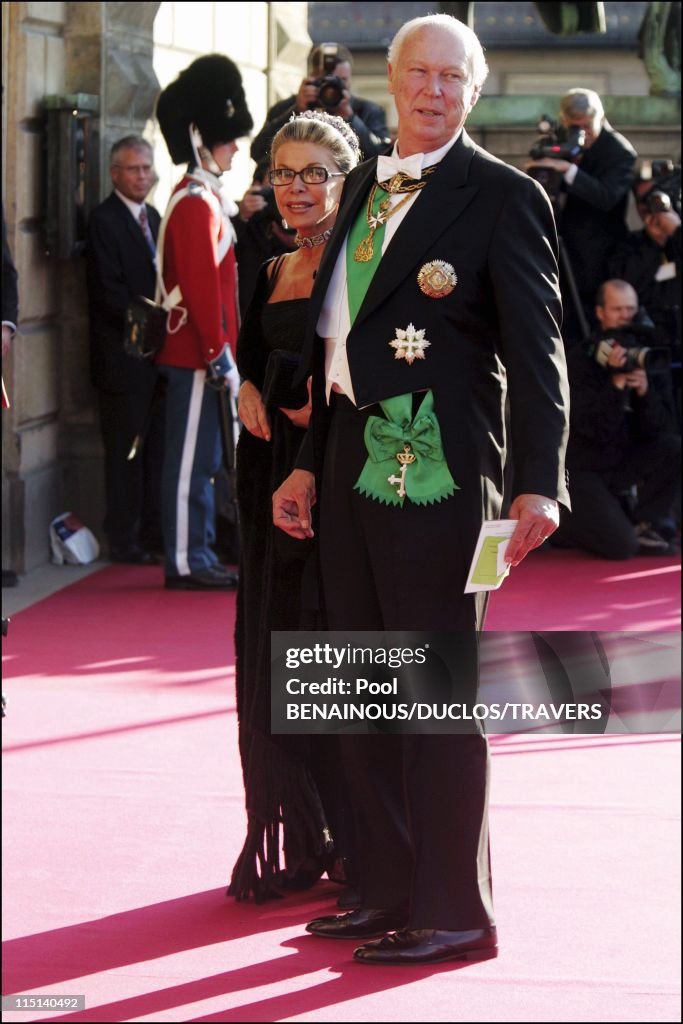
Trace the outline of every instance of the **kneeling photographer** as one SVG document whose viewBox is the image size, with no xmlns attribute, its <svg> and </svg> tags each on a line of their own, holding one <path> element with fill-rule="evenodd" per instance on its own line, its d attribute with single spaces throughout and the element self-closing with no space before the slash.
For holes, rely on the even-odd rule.
<svg viewBox="0 0 683 1024">
<path fill-rule="evenodd" d="M 580 304 L 587 318 L 591 320 L 593 299 L 599 286 L 607 277 L 607 255 L 625 238 L 627 231 L 625 220 L 628 197 L 637 155 L 631 144 L 608 124 L 600 98 L 593 90 L 577 88 L 569 91 L 560 101 L 561 137 L 569 135 L 576 141 L 581 136 L 576 154 L 570 158 L 547 155 L 533 158 L 525 167 L 533 178 L 553 170 L 558 178 L 558 193 L 554 204 L 559 233 L 572 271 Z M 563 335 L 568 348 L 581 339 L 583 333 L 565 268 L 561 278 L 565 316 Z"/>
<path fill-rule="evenodd" d="M 668 351 L 649 345 L 651 331 L 640 320 L 637 295 L 629 283 L 615 279 L 604 283 L 597 292 L 595 313 L 600 327 L 587 342 L 572 349 L 567 356 L 571 404 L 570 437 L 567 456 L 573 512 L 564 514 L 553 542 L 559 546 L 582 547 L 605 558 L 626 559 L 638 554 L 674 554 L 676 529 L 671 517 L 677 490 L 681 440 L 669 430 L 666 410 L 650 379 L 668 369 Z M 627 508 L 624 496 L 634 486 L 638 489 L 634 507 Z"/>
<path fill-rule="evenodd" d="M 308 60 L 309 72 L 301 82 L 298 93 L 275 104 L 268 112 L 265 123 L 252 143 L 250 151 L 252 159 L 258 162 L 269 156 L 271 143 L 275 135 L 293 115 L 311 109 L 321 109 L 346 121 L 358 137 L 362 154 L 365 159 L 384 152 L 391 140 L 386 125 L 386 115 L 379 105 L 351 93 L 352 54 L 345 46 L 335 43 L 322 43 L 311 49 Z"/>
</svg>

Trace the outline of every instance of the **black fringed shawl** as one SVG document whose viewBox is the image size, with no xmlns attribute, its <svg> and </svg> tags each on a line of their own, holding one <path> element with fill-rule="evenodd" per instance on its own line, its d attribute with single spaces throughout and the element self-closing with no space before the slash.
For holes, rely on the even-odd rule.
<svg viewBox="0 0 683 1024">
<path fill-rule="evenodd" d="M 246 841 L 233 870 L 228 894 L 242 900 L 253 894 L 258 902 L 281 894 L 282 887 L 311 884 L 320 877 L 332 844 L 311 763 L 311 741 L 318 737 L 270 735 L 270 631 L 313 627 L 313 612 L 302 611 L 302 574 L 311 551 L 309 542 L 296 542 L 272 526 L 271 494 L 291 472 L 304 433 L 278 411 L 270 411 L 272 442 L 265 442 L 242 429 L 237 451 L 237 486 L 242 550 L 235 636 L 237 705 L 240 749 L 244 777 L 248 826 Z M 267 304 L 281 264 L 276 263 L 270 282 L 263 266 L 239 336 L 237 358 L 240 375 L 261 389 L 269 352 L 275 348 L 299 352 L 303 341 L 308 299 L 299 299 Z M 284 854 L 284 873 L 280 863 L 280 844 Z"/>
</svg>

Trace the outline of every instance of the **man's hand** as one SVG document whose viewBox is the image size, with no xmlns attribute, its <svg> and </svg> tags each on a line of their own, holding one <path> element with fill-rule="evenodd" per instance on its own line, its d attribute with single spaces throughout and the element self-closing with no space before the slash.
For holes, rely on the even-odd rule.
<svg viewBox="0 0 683 1024">
<path fill-rule="evenodd" d="M 572 166 L 571 163 L 565 160 L 546 157 L 530 161 L 524 164 L 524 169 L 527 170 L 531 167 L 538 166 L 551 168 L 563 174 Z"/>
<path fill-rule="evenodd" d="M 295 469 L 273 495 L 273 523 L 294 539 L 308 539 L 314 536 L 311 524 L 311 510 L 316 500 L 314 475 L 308 471 Z"/>
<path fill-rule="evenodd" d="M 650 213 L 645 216 L 643 221 L 645 230 L 651 239 L 659 246 L 663 248 L 668 240 L 681 225 L 681 220 L 675 209 L 667 212 Z"/>
<path fill-rule="evenodd" d="M 649 384 L 646 371 L 642 368 L 637 368 L 624 375 L 625 377 L 625 386 L 630 388 L 635 392 L 638 397 L 642 397 L 647 393 Z"/>
<path fill-rule="evenodd" d="M 354 113 L 351 102 L 350 92 L 345 89 L 342 95 L 342 100 L 334 111 L 328 111 L 328 113 L 333 113 L 347 122 L 351 121 L 354 115 Z"/>
<path fill-rule="evenodd" d="M 617 342 L 615 340 L 611 346 L 607 360 L 607 366 L 616 369 L 622 367 L 626 363 L 627 357 L 627 350 Z M 613 373 L 611 379 L 612 386 L 618 390 L 623 391 L 627 385 L 627 380 L 628 374 L 624 373 Z"/>
<path fill-rule="evenodd" d="M 241 221 L 247 221 L 256 213 L 264 209 L 267 205 L 266 200 L 261 193 L 260 189 L 256 187 L 251 187 L 245 194 L 239 204 L 240 214 Z"/>
<path fill-rule="evenodd" d="M 530 551 L 540 546 L 559 526 L 559 507 L 557 501 L 541 495 L 531 494 L 521 494 L 515 499 L 510 507 L 509 518 L 519 520 L 508 546 L 504 559 L 514 566 L 518 565 Z"/>
<path fill-rule="evenodd" d="M 253 435 L 266 441 L 271 441 L 271 433 L 269 420 L 266 408 L 262 400 L 260 392 L 251 381 L 244 381 L 239 391 L 238 404 L 238 415 L 245 428 Z"/>
<path fill-rule="evenodd" d="M 315 79 L 308 77 L 301 81 L 295 104 L 296 110 L 300 113 L 318 106 L 319 87 L 315 84 Z"/>
</svg>

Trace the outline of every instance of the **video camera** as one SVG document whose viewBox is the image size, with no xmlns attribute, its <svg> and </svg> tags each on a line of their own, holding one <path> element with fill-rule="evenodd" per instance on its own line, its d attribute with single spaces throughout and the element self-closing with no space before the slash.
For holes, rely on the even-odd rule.
<svg viewBox="0 0 683 1024">
<path fill-rule="evenodd" d="M 681 208 L 681 166 L 668 159 L 655 159 L 645 163 L 641 169 L 640 177 L 634 188 L 637 203 L 641 213 L 651 213 L 670 212 L 673 208 L 680 216 Z"/>
<path fill-rule="evenodd" d="M 537 125 L 537 130 L 543 134 L 536 140 L 528 155 L 534 159 L 541 159 L 547 157 L 576 162 L 585 144 L 586 131 L 574 125 L 563 126 L 544 115 Z"/>
<path fill-rule="evenodd" d="M 544 114 L 537 126 L 540 136 L 534 143 L 528 154 L 534 160 L 550 158 L 577 163 L 585 144 L 585 130 L 574 125 L 564 127 Z M 562 182 L 562 174 L 553 168 L 538 166 L 528 168 L 527 173 L 541 184 L 553 201 L 557 199 Z"/>
<path fill-rule="evenodd" d="M 321 45 L 323 65 L 323 77 L 309 80 L 319 89 L 318 100 L 309 104 L 309 109 L 317 109 L 320 105 L 328 112 L 336 109 L 343 100 L 346 87 L 343 81 L 333 73 L 340 62 L 338 54 L 339 50 L 337 44 L 331 43 Z"/>
<path fill-rule="evenodd" d="M 606 330 L 594 341 L 589 342 L 585 349 L 588 356 L 593 358 L 603 369 L 612 374 L 629 373 L 636 369 L 644 369 L 648 375 L 669 371 L 671 364 L 671 355 L 668 347 L 643 345 L 643 341 L 656 339 L 659 333 L 653 325 L 633 323 L 621 327 Z M 617 368 L 609 364 L 608 360 L 612 347 L 615 343 L 626 349 L 626 362 Z"/>
</svg>

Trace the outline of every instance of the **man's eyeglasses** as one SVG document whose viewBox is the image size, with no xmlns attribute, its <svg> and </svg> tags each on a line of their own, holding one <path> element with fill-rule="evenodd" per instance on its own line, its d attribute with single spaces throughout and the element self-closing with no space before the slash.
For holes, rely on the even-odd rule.
<svg viewBox="0 0 683 1024">
<path fill-rule="evenodd" d="M 295 178 L 299 176 L 303 183 L 310 185 L 315 184 L 321 184 L 328 180 L 329 177 L 340 176 L 346 176 L 341 172 L 329 172 L 324 166 L 308 166 L 299 171 L 295 171 L 289 168 L 283 167 L 273 169 L 269 171 L 269 178 L 270 184 L 276 187 L 292 184 Z"/>
<path fill-rule="evenodd" d="M 114 164 L 113 167 L 119 169 L 132 173 L 143 173 L 148 174 L 153 171 L 153 165 L 126 165 Z"/>
</svg>

